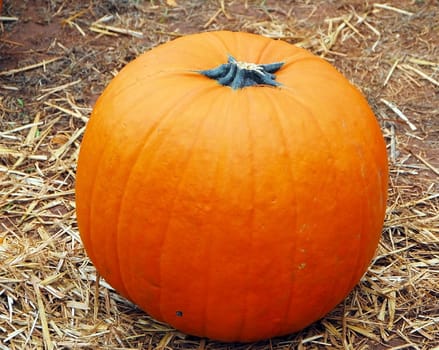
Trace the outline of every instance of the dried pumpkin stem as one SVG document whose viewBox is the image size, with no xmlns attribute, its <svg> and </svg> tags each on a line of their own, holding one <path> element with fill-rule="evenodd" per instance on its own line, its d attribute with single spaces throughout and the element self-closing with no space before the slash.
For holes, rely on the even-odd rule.
<svg viewBox="0 0 439 350">
<path fill-rule="evenodd" d="M 230 87 L 234 90 L 250 86 L 263 85 L 274 86 L 278 86 L 281 84 L 276 81 L 276 77 L 275 73 L 282 67 L 284 63 L 280 62 L 268 64 L 257 64 L 237 61 L 236 59 L 229 55 L 228 59 L 228 63 L 224 64 L 212 69 L 199 71 L 202 74 L 207 77 L 215 80 L 221 85 Z"/>
</svg>

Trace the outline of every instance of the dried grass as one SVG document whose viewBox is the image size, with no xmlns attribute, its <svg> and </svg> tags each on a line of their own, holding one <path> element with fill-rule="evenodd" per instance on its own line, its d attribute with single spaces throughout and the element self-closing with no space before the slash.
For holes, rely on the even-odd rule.
<svg viewBox="0 0 439 350">
<path fill-rule="evenodd" d="M 94 349 L 427 349 L 437 349 L 439 337 L 439 106 L 438 91 L 439 69 L 438 8 L 434 1 L 374 3 L 371 7 L 361 1 L 320 2 L 272 1 L 181 1 L 119 2 L 91 1 L 49 2 L 45 11 L 61 26 L 46 46 L 30 49 L 19 27 L 27 24 L 21 19 L 30 15 L 24 8 L 5 0 L 3 16 L 0 20 L 0 152 L 0 349 Z M 253 344 L 223 344 L 184 335 L 152 319 L 116 293 L 100 278 L 84 253 L 78 233 L 75 218 L 74 188 L 75 168 L 80 140 L 94 100 L 114 74 L 127 62 L 149 47 L 187 33 L 221 28 L 255 32 L 293 42 L 324 57 L 335 65 L 365 92 L 380 121 L 388 144 L 391 172 L 388 210 L 381 242 L 369 271 L 348 298 L 324 319 L 296 334 Z"/>
</svg>

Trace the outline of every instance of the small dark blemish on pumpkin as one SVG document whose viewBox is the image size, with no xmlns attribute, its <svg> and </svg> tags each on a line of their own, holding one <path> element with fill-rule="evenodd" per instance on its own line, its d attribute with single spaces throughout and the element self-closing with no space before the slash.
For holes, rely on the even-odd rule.
<svg viewBox="0 0 439 350">
<path fill-rule="evenodd" d="M 176 311 L 176 316 L 181 317 L 183 316 L 183 312 L 181 311 Z"/>
</svg>

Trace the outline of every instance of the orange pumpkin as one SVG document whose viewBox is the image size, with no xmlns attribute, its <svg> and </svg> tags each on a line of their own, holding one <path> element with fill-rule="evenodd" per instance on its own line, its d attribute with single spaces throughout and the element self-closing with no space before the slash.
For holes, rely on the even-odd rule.
<svg viewBox="0 0 439 350">
<path fill-rule="evenodd" d="M 100 274 L 117 290 L 155 318 L 190 334 L 226 341 L 252 341 L 297 331 L 321 318 L 345 298 L 366 271 L 379 241 L 385 212 L 388 174 L 385 144 L 378 124 L 364 97 L 329 63 L 294 45 L 252 34 L 227 32 L 210 32 L 182 37 L 152 49 L 128 64 L 111 82 L 97 101 L 83 139 L 78 162 L 76 192 L 79 230 L 87 252 Z"/>
</svg>

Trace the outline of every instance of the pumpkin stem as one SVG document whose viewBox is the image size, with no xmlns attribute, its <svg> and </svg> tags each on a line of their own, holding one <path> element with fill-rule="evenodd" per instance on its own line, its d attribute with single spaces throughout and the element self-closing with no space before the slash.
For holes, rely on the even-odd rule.
<svg viewBox="0 0 439 350">
<path fill-rule="evenodd" d="M 276 81 L 276 77 L 274 73 L 282 67 L 284 63 L 282 62 L 267 64 L 257 64 L 237 61 L 236 59 L 229 55 L 228 58 L 228 63 L 224 64 L 212 69 L 199 71 L 202 74 L 207 77 L 215 80 L 221 85 L 230 87 L 234 90 L 250 86 L 261 85 L 278 86 L 281 84 Z"/>
</svg>

